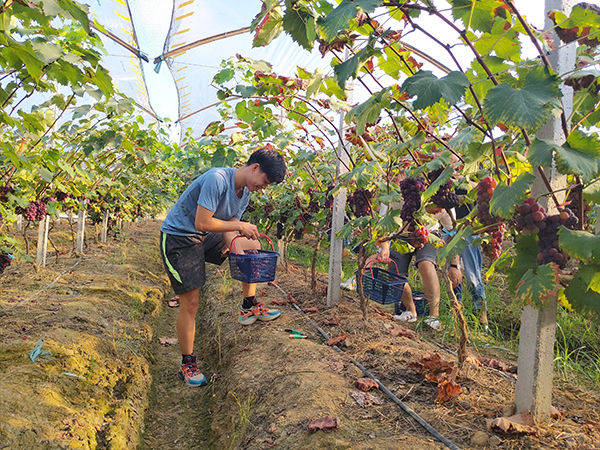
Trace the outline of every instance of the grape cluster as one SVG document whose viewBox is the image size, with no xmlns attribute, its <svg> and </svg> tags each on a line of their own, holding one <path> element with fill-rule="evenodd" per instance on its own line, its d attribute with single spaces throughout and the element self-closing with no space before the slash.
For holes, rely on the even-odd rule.
<svg viewBox="0 0 600 450">
<path fill-rule="evenodd" d="M 489 209 L 489 205 L 494 189 L 498 183 L 492 178 L 486 177 L 478 183 L 477 200 L 477 216 L 482 225 L 486 227 L 486 231 L 491 234 L 491 242 L 482 244 L 483 249 L 489 258 L 493 260 L 499 257 L 502 252 L 502 245 L 504 233 L 506 228 L 503 223 L 499 223 L 501 219 L 490 214 Z"/>
<path fill-rule="evenodd" d="M 0 252 L 0 276 L 4 271 L 11 263 L 12 259 L 10 255 L 4 252 Z"/>
<path fill-rule="evenodd" d="M 433 203 L 440 208 L 449 209 L 455 208 L 459 206 L 460 202 L 458 195 L 453 190 L 452 182 L 448 181 L 445 185 L 441 186 L 437 191 L 431 198 Z"/>
<path fill-rule="evenodd" d="M 276 225 L 276 237 L 278 240 L 283 238 L 284 229 L 284 225 L 282 222 L 278 222 Z"/>
<path fill-rule="evenodd" d="M 420 227 L 413 230 L 410 234 L 408 238 L 408 243 L 412 246 L 417 250 L 421 249 L 428 241 L 429 233 L 428 229 L 424 227 Z"/>
<path fill-rule="evenodd" d="M 46 203 L 39 201 L 33 201 L 25 208 L 18 206 L 15 209 L 15 213 L 23 215 L 23 218 L 28 221 L 39 221 L 43 220 L 46 214 Z"/>
<path fill-rule="evenodd" d="M 331 193 L 335 186 L 332 184 L 327 186 L 326 192 L 326 196 L 324 204 L 324 208 L 328 210 L 332 208 L 333 204 L 333 196 Z"/>
<path fill-rule="evenodd" d="M 526 233 L 537 233 L 546 226 L 546 213 L 543 207 L 540 206 L 534 198 L 531 197 L 526 199 L 522 205 L 517 208 L 518 215 L 515 219 L 515 227 L 516 231 L 522 231 Z"/>
<path fill-rule="evenodd" d="M 587 216 L 591 209 L 590 203 L 585 200 L 581 201 L 583 187 L 582 185 L 578 185 L 569 191 L 569 193 L 566 198 L 565 202 L 568 203 L 567 208 L 572 211 L 576 218 L 583 217 L 585 223 Z M 580 207 L 583 202 L 583 211 L 580 211 Z M 584 229 L 582 226 L 580 229 Z"/>
<path fill-rule="evenodd" d="M 348 201 L 349 206 L 351 210 L 355 217 L 361 217 L 369 215 L 372 213 L 371 200 L 373 196 L 372 192 L 364 189 L 357 189 L 349 196 Z"/>
<path fill-rule="evenodd" d="M 67 193 L 58 190 L 54 192 L 54 197 L 55 197 L 57 201 L 62 202 L 71 197 L 71 195 Z"/>
<path fill-rule="evenodd" d="M 308 209 L 309 212 L 314 214 L 318 213 L 321 208 L 320 207 L 318 199 L 316 197 L 316 193 L 319 191 L 315 188 L 309 188 L 308 192 L 310 198 L 309 202 Z"/>
<path fill-rule="evenodd" d="M 3 185 L 5 186 L 0 186 L 0 202 L 7 202 L 8 200 L 8 195 L 10 194 L 14 194 L 15 191 L 13 187 L 9 185 Z"/>
<path fill-rule="evenodd" d="M 547 264 L 551 262 L 557 264 L 560 268 L 564 268 L 568 260 L 568 255 L 561 250 L 559 246 L 558 231 L 561 225 L 571 229 L 577 228 L 578 220 L 571 210 L 565 209 L 560 210 L 558 214 L 547 216 L 544 220 L 544 226 L 538 229 L 538 251 L 537 259 L 539 264 Z"/>
<path fill-rule="evenodd" d="M 415 212 L 421 208 L 421 192 L 426 189 L 425 180 L 422 178 L 417 178 L 407 177 L 400 181 L 399 185 L 403 199 L 403 203 L 401 211 L 401 216 L 402 220 L 413 225 L 415 224 L 414 215 Z"/>
</svg>

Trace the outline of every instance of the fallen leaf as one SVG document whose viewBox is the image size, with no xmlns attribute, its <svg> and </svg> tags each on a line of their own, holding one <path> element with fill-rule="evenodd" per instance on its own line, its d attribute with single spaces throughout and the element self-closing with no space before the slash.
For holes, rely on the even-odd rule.
<svg viewBox="0 0 600 450">
<path fill-rule="evenodd" d="M 308 431 L 314 432 L 320 430 L 326 431 L 330 431 L 337 428 L 339 424 L 337 417 L 330 416 L 326 416 L 319 419 L 311 420 L 308 425 Z"/>
<path fill-rule="evenodd" d="M 467 355 L 466 359 L 465 357 L 465 362 L 475 366 L 478 367 L 482 366 L 481 365 L 481 362 L 475 357 L 472 355 Z"/>
<path fill-rule="evenodd" d="M 339 335 L 330 339 L 326 344 L 329 346 L 333 346 L 338 344 L 349 338 L 349 335 L 347 334 L 343 334 Z"/>
<path fill-rule="evenodd" d="M 279 299 L 272 299 L 271 302 L 271 304 L 280 305 L 278 306 L 286 305 L 287 303 L 287 301 Z"/>
<path fill-rule="evenodd" d="M 290 294 L 288 294 L 287 298 L 290 303 L 297 303 L 296 299 Z"/>
<path fill-rule="evenodd" d="M 371 394 L 357 391 L 353 391 L 350 395 L 357 403 L 360 407 L 365 407 L 373 405 L 379 405 L 383 404 L 383 400 L 380 398 Z"/>
<path fill-rule="evenodd" d="M 267 295 L 267 290 L 265 289 L 262 290 L 256 295 L 259 296 L 263 297 Z"/>
<path fill-rule="evenodd" d="M 438 393 L 435 399 L 435 403 L 441 404 L 451 399 L 459 396 L 463 392 L 461 386 L 444 374 L 438 383 Z"/>
<path fill-rule="evenodd" d="M 533 427 L 534 423 L 531 414 L 527 412 L 518 414 L 508 417 L 502 417 L 494 419 L 487 419 L 486 423 L 488 430 L 507 434 L 535 434 L 537 430 Z"/>
<path fill-rule="evenodd" d="M 322 324 L 332 326 L 339 325 L 340 321 L 339 318 L 335 317 L 333 318 L 326 318 Z"/>
<path fill-rule="evenodd" d="M 178 339 L 176 338 L 159 337 L 159 343 L 162 345 L 166 346 L 175 345 L 178 343 Z"/>
<path fill-rule="evenodd" d="M 277 431 L 277 427 L 275 423 L 272 423 L 269 427 L 268 429 L 268 433 L 273 434 Z"/>
<path fill-rule="evenodd" d="M 409 365 L 425 376 L 425 380 L 429 382 L 434 382 L 436 383 L 440 381 L 441 377 L 444 373 L 451 373 L 453 370 L 454 364 L 443 360 L 437 352 L 432 355 L 426 354 L 418 361 L 410 363 Z"/>
<path fill-rule="evenodd" d="M 396 327 L 389 330 L 389 331 L 392 336 L 397 337 L 401 336 L 406 337 L 412 339 L 416 338 L 417 336 L 415 332 L 409 329 L 401 327 Z"/>
<path fill-rule="evenodd" d="M 373 380 L 369 378 L 363 377 L 364 378 L 360 378 L 355 381 L 355 386 L 359 389 L 364 392 L 366 392 L 374 388 L 378 388 L 378 384 Z"/>
<path fill-rule="evenodd" d="M 317 307 L 307 307 L 303 309 L 305 313 L 317 313 L 319 310 L 319 308 Z"/>
<path fill-rule="evenodd" d="M 493 358 L 482 357 L 478 359 L 482 365 L 498 370 L 505 372 L 516 374 L 517 372 L 517 366 L 508 364 Z"/>
</svg>

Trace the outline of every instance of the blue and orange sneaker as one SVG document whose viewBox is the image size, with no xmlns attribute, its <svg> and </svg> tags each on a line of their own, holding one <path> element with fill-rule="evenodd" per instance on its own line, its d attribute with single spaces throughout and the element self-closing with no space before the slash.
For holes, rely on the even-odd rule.
<svg viewBox="0 0 600 450">
<path fill-rule="evenodd" d="M 243 325 L 250 325 L 256 322 L 257 318 L 254 314 L 254 308 L 250 309 L 243 309 L 243 307 L 240 311 L 240 315 L 238 317 L 238 322 Z"/>
<path fill-rule="evenodd" d="M 185 382 L 187 386 L 196 387 L 203 386 L 207 384 L 207 380 L 206 378 L 199 369 L 196 363 L 197 362 L 187 361 L 183 363 L 178 373 L 179 378 Z"/>
<path fill-rule="evenodd" d="M 269 308 L 265 306 L 259 301 L 253 309 L 253 313 L 258 320 L 265 321 L 270 321 L 275 319 L 281 315 L 281 311 L 279 309 L 275 309 Z"/>
</svg>

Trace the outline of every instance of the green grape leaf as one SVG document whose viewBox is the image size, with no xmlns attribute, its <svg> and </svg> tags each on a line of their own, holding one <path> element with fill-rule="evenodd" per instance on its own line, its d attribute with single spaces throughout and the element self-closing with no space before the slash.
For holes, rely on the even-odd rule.
<svg viewBox="0 0 600 450">
<path fill-rule="evenodd" d="M 318 23 L 321 27 L 326 40 L 330 40 L 335 37 L 339 30 L 344 29 L 349 21 L 356 16 L 357 8 L 361 8 L 364 12 L 370 12 L 381 4 L 381 0 L 342 0 L 340 4 L 332 11 L 327 16 L 319 18 Z"/>
<path fill-rule="evenodd" d="M 490 214 L 507 219 L 512 218 L 512 213 L 516 206 L 520 205 L 526 196 L 526 192 L 530 189 L 535 177 L 532 173 L 526 172 L 520 175 L 515 181 L 508 185 L 503 181 L 495 188 L 490 203 Z"/>
<path fill-rule="evenodd" d="M 454 172 L 454 168 L 450 165 L 446 167 L 436 179 L 436 180 L 431 183 L 423 193 L 421 197 L 423 202 L 427 201 L 429 199 L 437 192 L 440 187 L 448 182 L 452 176 Z"/>
<path fill-rule="evenodd" d="M 452 13 L 455 18 L 462 20 L 465 28 L 469 28 L 486 32 L 490 32 L 496 16 L 496 8 L 503 7 L 503 2 L 499 0 L 451 0 L 450 3 L 452 6 Z"/>
<path fill-rule="evenodd" d="M 488 91 L 484 101 L 484 114 L 493 126 L 499 123 L 534 131 L 546 122 L 552 112 L 552 108 L 556 107 L 560 91 L 557 87 L 561 80 L 555 75 L 550 75 L 546 73 L 544 68 L 533 68 L 525 74 L 525 81 L 522 88 L 514 88 L 505 82 L 498 85 Z"/>
<path fill-rule="evenodd" d="M 235 88 L 236 92 L 240 94 L 242 97 L 247 98 L 252 96 L 257 93 L 257 89 L 255 86 L 251 86 L 237 85 Z"/>
<path fill-rule="evenodd" d="M 594 235 L 586 231 L 570 230 L 561 225 L 559 232 L 559 244 L 561 248 L 571 256 L 583 261 L 589 262 L 593 259 L 596 263 L 600 264 L 600 235 Z"/>
<path fill-rule="evenodd" d="M 596 181 L 583 189 L 583 196 L 586 200 L 591 202 L 600 204 L 600 181 Z"/>
<path fill-rule="evenodd" d="M 223 123 L 219 121 L 212 121 L 206 128 L 203 134 L 203 136 L 212 136 L 216 135 L 220 133 L 224 130 L 225 127 Z"/>
<path fill-rule="evenodd" d="M 36 42 L 32 42 L 32 46 L 37 56 L 46 64 L 54 61 L 61 57 L 62 53 L 62 48 L 59 46 L 49 42 L 37 41 Z"/>
<path fill-rule="evenodd" d="M 235 73 L 234 69 L 228 68 L 224 68 L 226 69 L 223 69 L 214 76 L 213 81 L 216 83 L 221 84 L 228 81 L 232 79 Z"/>
<path fill-rule="evenodd" d="M 345 84 L 348 78 L 355 77 L 361 65 L 371 57 L 376 52 L 373 46 L 374 41 L 371 42 L 350 58 L 347 60 L 333 67 L 337 82 L 342 89 L 345 89 Z"/>
<path fill-rule="evenodd" d="M 521 46 L 516 31 L 512 30 L 505 31 L 503 28 L 506 22 L 498 20 L 494 22 L 490 33 L 485 33 L 474 42 L 475 48 L 483 55 L 489 55 L 493 52 L 502 59 L 517 62 L 521 59 Z"/>
<path fill-rule="evenodd" d="M 296 5 L 292 5 L 291 0 L 286 0 L 286 10 L 283 17 L 283 28 L 296 42 L 307 50 L 312 50 L 316 35 L 316 18 L 309 12 Z"/>
<path fill-rule="evenodd" d="M 412 76 L 407 78 L 402 85 L 401 89 L 407 93 L 412 97 L 417 95 L 417 99 L 413 102 L 413 106 L 418 109 L 423 109 L 433 105 L 440 101 L 442 98 L 451 104 L 458 102 L 464 94 L 469 84 L 467 77 L 461 72 L 451 72 L 444 77 L 438 79 L 431 71 L 420 70 Z"/>
<path fill-rule="evenodd" d="M 541 305 L 545 299 L 557 292 L 558 286 L 555 268 L 550 264 L 539 266 L 535 269 L 528 269 L 517 284 L 515 293 L 517 298 L 527 304 L 532 305 Z"/>
<path fill-rule="evenodd" d="M 586 265 L 580 267 L 578 271 L 564 292 L 570 304 L 578 311 L 592 311 L 600 315 L 600 266 L 596 265 Z"/>
<path fill-rule="evenodd" d="M 253 41 L 253 47 L 259 47 L 268 45 L 272 41 L 279 36 L 279 35 L 283 30 L 283 22 L 282 9 L 280 6 L 276 6 L 269 9 L 265 14 L 259 13 L 259 14 L 252 24 L 254 28 L 255 35 Z"/>
<path fill-rule="evenodd" d="M 508 282 L 511 289 L 514 290 L 517 284 L 528 270 L 534 269 L 538 266 L 537 257 L 538 249 L 535 235 L 519 235 L 515 241 L 515 255 L 512 263 L 507 272 L 508 274 Z"/>
<path fill-rule="evenodd" d="M 350 123 L 352 119 L 356 119 L 356 130 L 358 135 L 362 135 L 365 131 L 366 124 L 377 122 L 382 109 L 389 107 L 390 103 L 391 94 L 390 90 L 386 88 L 374 94 L 366 101 L 354 107 L 346 116 L 346 122 Z"/>
<path fill-rule="evenodd" d="M 565 145 L 555 148 L 556 162 L 557 169 L 564 174 L 574 174 L 580 176 L 584 182 L 588 182 L 599 177 L 600 171 L 600 141 L 592 135 L 586 135 L 579 131 L 574 131 L 569 136 Z"/>
<path fill-rule="evenodd" d="M 469 239 L 473 232 L 473 228 L 471 226 L 467 226 L 460 229 L 457 234 L 453 236 L 451 240 L 446 243 L 443 247 L 438 250 L 438 265 L 444 265 L 447 260 L 460 253 L 470 244 Z"/>
<path fill-rule="evenodd" d="M 527 157 L 529 161 L 533 167 L 542 166 L 550 166 L 552 163 L 553 155 L 553 151 L 557 146 L 547 141 L 540 139 L 536 138 L 532 143 L 528 152 Z"/>
</svg>

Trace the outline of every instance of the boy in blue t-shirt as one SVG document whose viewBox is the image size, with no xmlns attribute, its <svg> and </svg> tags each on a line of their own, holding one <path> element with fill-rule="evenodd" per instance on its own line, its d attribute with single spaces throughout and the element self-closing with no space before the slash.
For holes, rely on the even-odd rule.
<svg viewBox="0 0 600 450">
<path fill-rule="evenodd" d="M 236 236 L 243 235 L 235 243 L 237 253 L 241 253 L 245 250 L 261 248 L 258 240 L 259 234 L 256 225 L 240 220 L 249 202 L 250 192 L 262 190 L 270 184 L 283 182 L 286 172 L 286 165 L 282 155 L 273 150 L 264 148 L 253 152 L 245 166 L 238 168 L 213 168 L 197 178 L 184 192 L 169 212 L 161 227 L 160 245 L 163 261 L 172 286 L 179 299 L 180 307 L 177 318 L 177 334 L 182 353 L 182 363 L 178 376 L 190 386 L 200 386 L 206 384 L 206 378 L 198 368 L 193 350 L 195 330 L 195 318 L 199 302 L 199 288 L 205 284 L 205 262 L 221 265 L 226 258 L 232 241 Z M 273 320 L 280 315 L 280 311 L 268 308 L 255 300 L 256 284 L 241 283 L 244 297 L 238 322 L 244 325 L 250 325 L 258 320 L 265 321 Z"/>
</svg>

